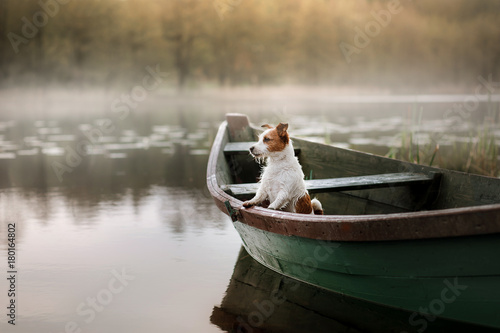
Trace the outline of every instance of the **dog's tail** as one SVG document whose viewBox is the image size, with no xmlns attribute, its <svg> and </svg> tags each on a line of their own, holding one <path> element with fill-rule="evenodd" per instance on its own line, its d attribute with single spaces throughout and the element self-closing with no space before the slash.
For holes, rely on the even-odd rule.
<svg viewBox="0 0 500 333">
<path fill-rule="evenodd" d="M 313 211 L 315 215 L 322 215 L 324 214 L 322 206 L 319 200 L 315 198 L 311 200 L 312 208 L 313 206 Z"/>
</svg>

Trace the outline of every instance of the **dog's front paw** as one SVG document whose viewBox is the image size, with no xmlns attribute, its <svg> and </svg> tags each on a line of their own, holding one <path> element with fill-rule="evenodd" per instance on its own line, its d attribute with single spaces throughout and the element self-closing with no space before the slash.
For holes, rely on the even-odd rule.
<svg viewBox="0 0 500 333">
<path fill-rule="evenodd" d="M 248 208 L 249 208 L 255 205 L 253 202 L 249 201 L 245 201 L 243 204 L 243 207 Z"/>
</svg>

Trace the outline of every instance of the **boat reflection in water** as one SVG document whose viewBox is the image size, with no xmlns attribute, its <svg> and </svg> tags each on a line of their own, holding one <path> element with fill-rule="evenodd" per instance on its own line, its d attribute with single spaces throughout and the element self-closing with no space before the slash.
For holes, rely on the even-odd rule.
<svg viewBox="0 0 500 333">
<path fill-rule="evenodd" d="M 494 330 L 465 323 L 437 318 L 431 315 L 424 316 L 420 315 L 416 316 L 411 312 L 378 305 L 319 288 L 279 274 L 256 262 L 242 246 L 225 295 L 220 306 L 214 306 L 210 321 L 226 332 L 246 333 L 281 332 L 285 333 L 304 332 L 336 332 L 398 332 L 451 332 L 455 331 L 494 332 Z"/>
</svg>

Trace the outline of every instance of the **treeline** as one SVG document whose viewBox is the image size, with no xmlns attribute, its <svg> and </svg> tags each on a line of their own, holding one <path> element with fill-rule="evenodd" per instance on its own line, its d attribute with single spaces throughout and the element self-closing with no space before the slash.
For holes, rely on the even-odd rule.
<svg viewBox="0 0 500 333">
<path fill-rule="evenodd" d="M 500 68 L 500 2 L 496 0 L 471 1 L 467 0 L 389 0 L 87 0 L 0 0 L 0 82 L 3 86 L 48 83 L 102 85 L 111 86 L 144 77 L 144 67 L 159 65 L 162 71 L 169 72 L 170 84 L 185 87 L 201 85 L 222 86 L 249 85 L 333 85 L 390 88 L 446 90 L 475 85 L 478 76 L 499 78 Z"/>
</svg>

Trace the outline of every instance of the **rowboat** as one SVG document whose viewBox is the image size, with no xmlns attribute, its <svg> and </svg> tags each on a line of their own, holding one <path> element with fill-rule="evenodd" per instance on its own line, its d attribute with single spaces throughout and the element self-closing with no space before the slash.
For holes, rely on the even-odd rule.
<svg viewBox="0 0 500 333">
<path fill-rule="evenodd" d="M 260 167 L 248 154 L 248 149 L 260 132 L 260 128 L 250 124 L 247 116 L 239 114 L 228 114 L 219 129 L 211 150 L 207 168 L 207 186 L 217 206 L 231 218 L 246 250 L 259 263 L 287 277 L 349 297 L 409 312 L 408 323 L 418 331 L 423 331 L 434 322 L 437 317 L 492 328 L 500 328 L 500 261 L 496 257 L 500 249 L 500 179 L 475 175 L 409 163 L 370 154 L 292 138 L 296 154 L 307 177 L 306 184 L 310 194 L 322 202 L 325 215 L 296 214 L 259 207 L 244 208 L 241 204 L 255 194 Z"/>
</svg>

